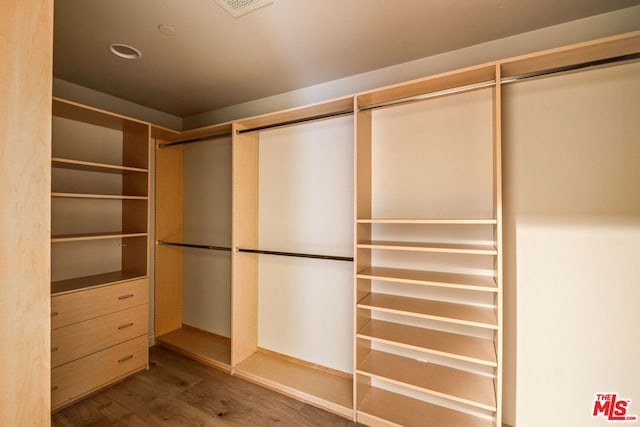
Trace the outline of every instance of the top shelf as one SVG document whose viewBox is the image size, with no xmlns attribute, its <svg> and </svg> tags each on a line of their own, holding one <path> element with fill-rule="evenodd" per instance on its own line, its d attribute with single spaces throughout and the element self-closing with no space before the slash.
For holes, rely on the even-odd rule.
<svg viewBox="0 0 640 427">
<path fill-rule="evenodd" d="M 478 219 L 414 219 L 392 218 L 366 218 L 362 219 L 357 219 L 357 224 L 401 224 L 446 225 L 493 225 L 497 224 L 497 219 L 490 218 Z"/>
<path fill-rule="evenodd" d="M 52 167 L 85 171 L 105 173 L 120 174 L 135 172 L 147 173 L 149 169 L 133 167 L 110 164 L 91 162 L 56 157 L 52 157 Z"/>
</svg>

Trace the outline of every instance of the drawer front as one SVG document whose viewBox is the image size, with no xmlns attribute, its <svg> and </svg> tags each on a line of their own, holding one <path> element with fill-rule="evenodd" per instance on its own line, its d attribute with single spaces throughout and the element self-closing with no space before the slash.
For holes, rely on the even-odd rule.
<svg viewBox="0 0 640 427">
<path fill-rule="evenodd" d="M 148 303 L 149 299 L 149 280 L 146 278 L 133 281 L 91 289 L 63 295 L 51 297 L 51 325 L 52 329 L 105 315 L 117 311 Z"/>
<path fill-rule="evenodd" d="M 52 368 L 131 339 L 148 333 L 148 303 L 139 306 L 63 327 L 53 330 L 51 334 L 51 358 Z"/>
<path fill-rule="evenodd" d="M 148 365 L 148 339 L 145 335 L 75 361 L 52 369 L 52 409 L 56 409 L 117 380 L 142 369 Z"/>
</svg>

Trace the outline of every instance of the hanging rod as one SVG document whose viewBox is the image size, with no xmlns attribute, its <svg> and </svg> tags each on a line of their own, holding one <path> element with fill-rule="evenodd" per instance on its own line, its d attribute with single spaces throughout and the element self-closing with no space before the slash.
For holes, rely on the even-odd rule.
<svg viewBox="0 0 640 427">
<path fill-rule="evenodd" d="M 501 84 L 506 84 L 520 81 L 532 78 L 570 71 L 599 66 L 615 63 L 640 59 L 640 53 L 633 53 L 614 57 L 597 60 L 581 63 L 558 67 L 526 73 L 520 75 L 507 77 L 501 79 Z"/>
<path fill-rule="evenodd" d="M 231 247 L 216 246 L 208 245 L 194 244 L 175 242 L 166 241 L 158 240 L 156 243 L 159 245 L 175 246 L 202 249 L 231 252 Z"/>
<path fill-rule="evenodd" d="M 344 116 L 353 114 L 353 110 L 343 110 L 343 111 L 328 113 L 320 114 L 308 117 L 280 122 L 251 128 L 236 130 L 237 134 L 241 134 L 251 132 L 264 130 L 273 128 L 280 127 L 308 122 L 322 119 L 329 118 Z"/>
<path fill-rule="evenodd" d="M 219 134 L 221 135 L 204 136 L 185 140 L 181 141 L 171 142 L 158 144 L 158 148 L 166 148 L 172 146 L 186 144 L 208 140 L 214 139 L 218 139 L 232 136 L 229 134 Z"/>
<path fill-rule="evenodd" d="M 495 85 L 495 80 L 491 80 L 452 88 L 451 88 L 414 96 L 397 99 L 359 107 L 361 111 L 405 103 L 419 101 L 441 96 L 474 90 Z"/>
<path fill-rule="evenodd" d="M 303 253 L 286 252 L 278 251 L 261 250 L 255 249 L 237 248 L 237 251 L 240 252 L 262 254 L 295 257 L 309 258 L 330 260 L 345 261 L 353 262 L 353 257 L 332 256 L 328 255 L 309 254 Z"/>
</svg>

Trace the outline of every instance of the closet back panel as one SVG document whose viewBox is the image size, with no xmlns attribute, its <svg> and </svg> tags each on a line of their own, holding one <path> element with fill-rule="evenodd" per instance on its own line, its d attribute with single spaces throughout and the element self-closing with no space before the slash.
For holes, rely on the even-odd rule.
<svg viewBox="0 0 640 427">
<path fill-rule="evenodd" d="M 493 88 L 488 88 L 392 107 L 374 110 L 372 124 L 372 218 L 414 218 L 418 215 L 424 218 L 493 218 Z"/>
<path fill-rule="evenodd" d="M 351 116 L 267 131 L 260 133 L 259 151 L 259 240 L 260 249 L 341 256 L 352 256 L 353 230 L 353 126 Z M 260 347 L 345 372 L 352 372 L 352 262 L 291 258 L 261 255 L 259 261 L 259 334 L 258 343 Z"/>
<path fill-rule="evenodd" d="M 183 237 L 185 242 L 208 245 L 231 247 L 231 135 L 184 145 L 184 208 L 183 212 L 184 224 Z M 193 249 L 183 249 L 183 323 L 204 330 L 230 338 L 231 272 L 231 253 Z"/>
<path fill-rule="evenodd" d="M 640 371 L 637 363 L 640 346 L 635 329 L 640 322 L 638 278 L 640 274 L 640 119 L 640 62 L 628 64 L 512 84 L 504 87 L 505 134 L 505 279 L 508 334 L 517 334 L 517 355 L 513 347 L 507 348 L 507 362 L 517 364 L 517 382 L 507 384 L 505 396 L 516 394 L 516 425 L 523 427 L 542 425 L 551 417 L 558 426 L 595 426 L 605 421 L 591 417 L 595 393 L 615 392 L 632 401 L 632 415 L 640 413 Z M 554 390 L 554 399 L 545 398 L 549 390 Z M 580 411 L 566 411 L 566 408 L 585 408 Z"/>
</svg>

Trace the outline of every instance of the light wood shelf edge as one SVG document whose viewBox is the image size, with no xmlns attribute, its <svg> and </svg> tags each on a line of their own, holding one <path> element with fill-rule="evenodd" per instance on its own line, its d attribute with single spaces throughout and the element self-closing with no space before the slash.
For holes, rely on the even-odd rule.
<svg viewBox="0 0 640 427">
<path fill-rule="evenodd" d="M 124 173 L 131 172 L 148 173 L 148 169 L 142 168 L 119 165 L 85 161 L 58 157 L 52 157 L 52 167 L 56 167 L 81 170 L 102 172 L 107 173 Z"/>
<path fill-rule="evenodd" d="M 493 277 L 464 274 L 433 272 L 379 267 L 369 267 L 357 273 L 357 278 L 393 282 L 460 289 L 473 290 L 487 292 L 498 292 L 496 281 Z"/>
<path fill-rule="evenodd" d="M 465 304 L 405 297 L 386 294 L 373 294 L 367 296 L 357 303 L 358 308 L 376 311 L 392 313 L 421 318 L 494 330 L 498 328 L 495 308 L 481 307 Z"/>
<path fill-rule="evenodd" d="M 444 243 L 412 242 L 392 241 L 362 241 L 357 243 L 357 248 L 365 249 L 388 250 L 441 253 L 460 254 L 475 255 L 497 255 L 497 250 L 494 245 L 476 244 Z"/>
<path fill-rule="evenodd" d="M 233 367 L 233 374 L 245 379 L 312 405 L 349 419 L 354 419 L 352 400 L 352 380 L 339 376 L 334 375 L 326 371 L 303 365 L 272 354 L 258 351 Z M 311 384 L 315 391 L 304 387 L 302 383 Z M 344 393 L 337 389 L 341 387 L 345 389 Z"/>
<path fill-rule="evenodd" d="M 374 425 L 387 426 L 425 426 L 425 420 L 430 420 L 430 427 L 495 427 L 493 421 L 483 419 L 472 415 L 466 414 L 384 390 L 371 387 L 366 394 L 361 405 L 357 408 L 358 422 L 374 421 Z"/>
<path fill-rule="evenodd" d="M 146 237 L 149 235 L 145 232 L 134 232 L 130 233 L 124 232 L 115 232 L 111 233 L 85 233 L 79 234 L 57 235 L 53 235 L 51 239 L 51 243 L 97 240 L 116 239 L 140 237 Z"/>
<path fill-rule="evenodd" d="M 181 328 L 164 334 L 155 338 L 159 345 L 164 347 L 204 364 L 228 373 L 232 371 L 230 363 L 230 340 L 225 337 L 185 325 Z"/>
<path fill-rule="evenodd" d="M 56 192 L 52 192 L 51 195 L 52 197 L 65 198 L 73 198 L 96 199 L 124 200 L 148 200 L 148 196 L 119 195 L 94 194 L 84 193 L 74 193 Z"/>
<path fill-rule="evenodd" d="M 394 224 L 439 225 L 493 225 L 497 224 L 497 219 L 485 218 L 487 219 L 448 219 L 444 218 L 440 219 L 426 219 L 394 218 L 361 218 L 356 220 L 357 224 Z"/>
<path fill-rule="evenodd" d="M 496 412 L 496 401 L 494 393 L 494 382 L 493 378 L 438 365 L 428 362 L 424 362 L 378 351 L 372 350 L 358 369 L 358 374 L 379 379 L 418 391 L 489 411 Z"/>
</svg>

